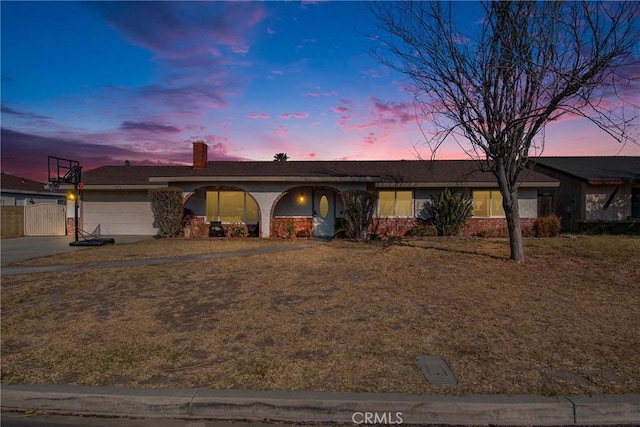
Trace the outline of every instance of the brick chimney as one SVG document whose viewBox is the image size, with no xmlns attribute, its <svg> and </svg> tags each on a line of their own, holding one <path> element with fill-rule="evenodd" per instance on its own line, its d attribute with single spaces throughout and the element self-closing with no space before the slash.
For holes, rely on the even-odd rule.
<svg viewBox="0 0 640 427">
<path fill-rule="evenodd" d="M 193 169 L 201 169 L 206 168 L 208 160 L 207 154 L 208 150 L 207 144 L 202 141 L 193 142 Z"/>
</svg>

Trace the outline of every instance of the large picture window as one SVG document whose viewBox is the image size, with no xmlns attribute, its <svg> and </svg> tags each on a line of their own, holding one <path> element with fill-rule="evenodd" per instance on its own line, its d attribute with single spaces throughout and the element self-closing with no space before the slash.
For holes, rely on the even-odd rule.
<svg viewBox="0 0 640 427">
<path fill-rule="evenodd" d="M 473 206 L 474 208 L 473 217 L 504 217 L 505 215 L 502 203 L 502 196 L 499 190 L 477 190 L 473 192 Z"/>
<path fill-rule="evenodd" d="M 206 194 L 206 217 L 208 222 L 216 221 L 220 221 L 224 223 L 232 223 L 237 222 L 254 223 L 258 223 L 258 206 L 252 198 L 241 191 L 208 191 Z"/>
<path fill-rule="evenodd" d="M 378 217 L 413 217 L 413 196 L 412 191 L 379 191 L 379 208 Z"/>
</svg>

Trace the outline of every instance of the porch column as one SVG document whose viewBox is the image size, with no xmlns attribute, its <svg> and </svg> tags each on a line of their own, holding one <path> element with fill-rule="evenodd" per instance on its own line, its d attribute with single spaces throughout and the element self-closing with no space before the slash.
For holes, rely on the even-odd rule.
<svg viewBox="0 0 640 427">
<path fill-rule="evenodd" d="M 280 194 L 279 192 L 255 192 L 247 192 L 252 195 L 258 204 L 260 211 L 260 225 L 261 233 L 260 237 L 265 238 L 269 238 L 270 234 L 271 210 L 276 199 Z"/>
</svg>

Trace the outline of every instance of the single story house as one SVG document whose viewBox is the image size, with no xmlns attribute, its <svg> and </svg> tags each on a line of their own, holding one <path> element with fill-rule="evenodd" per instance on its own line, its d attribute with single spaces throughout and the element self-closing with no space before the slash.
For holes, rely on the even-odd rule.
<svg viewBox="0 0 640 427">
<path fill-rule="evenodd" d="M 12 175 L 2 172 L 0 180 L 0 193 L 1 199 L 0 204 L 3 206 L 24 206 L 42 203 L 51 203 L 55 204 L 66 205 L 66 194 L 62 191 L 50 191 L 45 189 L 45 184 L 43 183 Z"/>
<path fill-rule="evenodd" d="M 555 209 L 562 219 L 563 230 L 578 231 L 587 223 L 600 222 L 640 222 L 640 157 L 636 156 L 594 156 L 590 157 L 542 157 L 537 159 L 534 170 L 560 181 L 560 187 L 541 189 L 541 193 L 552 197 Z"/>
<path fill-rule="evenodd" d="M 1 225 L 0 236 L 4 238 L 38 235 L 65 235 L 66 196 L 65 192 L 47 190 L 44 183 L 39 182 L 8 174 L 2 172 L 0 184 L 1 208 Z"/>
<path fill-rule="evenodd" d="M 491 173 L 479 170 L 478 163 L 470 160 L 412 161 L 207 161 L 207 144 L 196 141 L 193 145 L 193 166 L 105 166 L 84 172 L 80 202 L 81 229 L 91 233 L 105 235 L 153 235 L 157 233 L 148 197 L 149 188 L 176 187 L 182 190 L 184 208 L 189 210 L 200 225 L 214 222 L 247 224 L 254 227 L 258 236 L 267 238 L 284 234 L 284 227 L 294 225 L 296 234 L 323 237 L 332 237 L 343 214 L 340 192 L 348 190 L 367 190 L 378 192 L 379 204 L 374 226 L 378 233 L 403 234 L 425 216 L 425 205 L 433 195 L 447 188 L 462 192 L 474 201 L 474 215 L 466 229 L 468 234 L 486 228 L 506 226 L 496 181 Z M 523 227 L 531 227 L 537 215 L 537 188 L 558 186 L 558 180 L 531 170 L 522 172 L 519 193 L 519 206 Z"/>
</svg>

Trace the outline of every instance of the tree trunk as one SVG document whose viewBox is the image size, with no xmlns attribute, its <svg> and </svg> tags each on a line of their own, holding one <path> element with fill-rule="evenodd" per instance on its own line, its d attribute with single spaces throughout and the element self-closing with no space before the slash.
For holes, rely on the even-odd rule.
<svg viewBox="0 0 640 427">
<path fill-rule="evenodd" d="M 505 214 L 509 236 L 511 254 L 510 259 L 523 264 L 525 259 L 524 254 L 522 233 L 520 224 L 518 200 L 518 191 L 517 186 L 513 186 L 508 178 L 503 164 L 498 162 L 494 171 L 497 178 L 499 188 L 503 197 L 503 207 Z"/>
<path fill-rule="evenodd" d="M 508 210 L 505 202 L 504 204 L 504 195 L 503 198 L 503 203 L 509 235 L 511 255 L 510 254 L 510 259 L 520 263 L 524 262 L 525 258 L 524 256 L 523 241 L 520 222 L 518 203 L 518 193 L 517 189 L 513 189 L 509 195 L 510 199 L 510 206 Z"/>
</svg>

